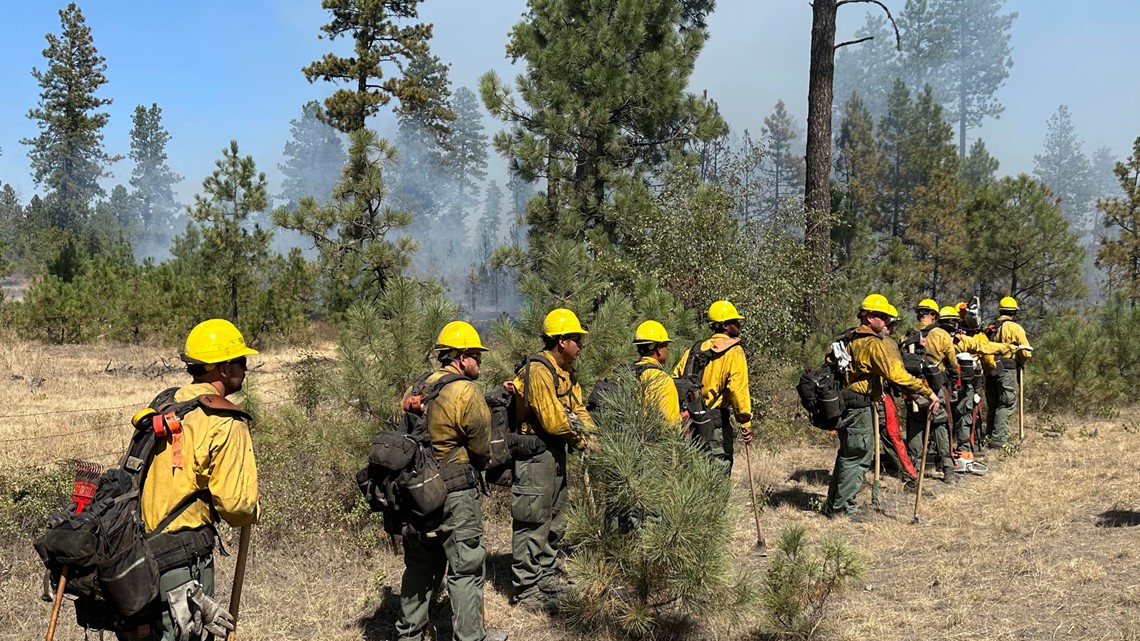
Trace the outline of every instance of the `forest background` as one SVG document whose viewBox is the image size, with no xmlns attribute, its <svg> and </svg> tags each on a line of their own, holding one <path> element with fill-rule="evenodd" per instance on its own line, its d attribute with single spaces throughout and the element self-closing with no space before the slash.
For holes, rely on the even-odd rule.
<svg viewBox="0 0 1140 641">
<path fill-rule="evenodd" d="M 535 349 L 542 315 L 557 305 L 576 310 L 592 331 L 577 374 L 585 387 L 632 358 L 631 330 L 643 318 L 661 319 L 682 345 L 703 335 L 701 314 L 711 301 L 728 297 L 743 311 L 760 440 L 768 448 L 812 437 L 790 391 L 801 367 L 816 364 L 823 344 L 851 323 L 859 298 L 881 290 L 901 309 L 926 296 L 951 305 L 977 294 L 991 318 L 998 297 L 1014 295 L 1036 348 L 1028 406 L 1037 413 L 1070 410 L 1109 416 L 1125 405 L 1140 362 L 1136 302 L 1140 295 L 1140 138 L 1123 129 L 1104 145 L 1088 151 L 1064 103 L 1044 123 L 1008 122 L 1002 88 L 1016 76 L 1014 27 L 1022 17 L 1002 0 L 910 0 L 891 4 L 893 14 L 840 7 L 840 24 L 859 25 L 836 49 L 828 210 L 805 209 L 804 119 L 782 101 L 729 118 L 719 95 L 695 83 L 702 52 L 717 35 L 713 0 L 531 1 L 504 40 L 509 72 L 488 71 L 464 86 L 451 80 L 451 63 L 437 54 L 438 37 L 414 0 L 326 0 L 320 16 L 299 30 L 325 39 L 291 80 L 320 98 L 297 104 L 271 182 L 264 161 L 248 153 L 241 128 L 210 124 L 217 161 L 212 171 L 170 155 L 181 134 L 163 115 L 193 109 L 194 96 L 143 99 L 131 111 L 115 100 L 116 48 L 132 35 L 88 19 L 75 3 L 61 9 L 32 71 L 39 96 L 7 92 L 5 120 L 28 118 L 19 135 L 0 139 L 6 176 L 0 176 L 0 265 L 7 279 L 0 314 L 10 337 L 47 344 L 140 344 L 172 350 L 193 323 L 216 315 L 234 320 L 258 348 L 335 343 L 334 358 L 308 357 L 294 390 L 296 408 L 264 419 L 290 437 L 316 415 L 343 429 L 315 455 L 328 474 L 348 473 L 371 432 L 392 419 L 400 393 L 426 367 L 435 331 L 453 317 L 473 319 L 494 347 L 486 381 L 502 380 L 522 355 Z M 1010 175 L 987 147 L 984 134 L 1009 127 L 1044 141 L 1030 163 L 1018 158 Z M 337 519 L 357 506 L 345 495 L 320 516 Z M 259 57 L 253 52 L 241 63 L 253 86 Z"/>
</svg>

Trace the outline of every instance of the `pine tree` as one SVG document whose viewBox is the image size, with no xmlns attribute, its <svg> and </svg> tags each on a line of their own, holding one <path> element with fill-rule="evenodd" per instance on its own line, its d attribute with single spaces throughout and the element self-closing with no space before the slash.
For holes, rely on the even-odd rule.
<svg viewBox="0 0 1140 641">
<path fill-rule="evenodd" d="M 1108 272 L 1110 290 L 1121 292 L 1128 300 L 1131 308 L 1135 308 L 1140 296 L 1140 136 L 1134 141 L 1133 152 L 1125 162 L 1117 162 L 1114 171 L 1124 195 L 1098 199 L 1096 206 L 1103 216 L 1105 227 L 1115 233 L 1100 238 L 1100 247 L 1097 253 L 1096 265 Z"/>
<path fill-rule="evenodd" d="M 209 264 L 211 273 L 217 279 L 227 318 L 236 324 L 239 320 L 240 304 L 260 282 L 269 256 L 270 232 L 255 224 L 249 230 L 248 223 L 251 215 L 265 210 L 268 204 L 265 174 L 257 171 L 253 156 L 240 156 L 238 144 L 235 139 L 223 151 L 223 157 L 215 162 L 217 169 L 202 182 L 203 194 L 195 195 L 195 202 L 189 211 L 191 218 L 200 223 L 203 242 L 200 250 Z"/>
<path fill-rule="evenodd" d="M 873 118 L 858 93 L 854 93 L 846 102 L 836 142 L 836 154 L 835 171 L 837 196 L 833 198 L 837 218 L 832 227 L 832 241 L 836 266 L 844 279 L 862 284 L 870 269 L 870 262 L 875 249 L 871 230 L 882 225 L 877 196 L 886 172 L 886 161 L 875 141 Z"/>
<path fill-rule="evenodd" d="M 456 90 L 454 102 L 456 115 L 452 135 L 449 140 L 450 152 L 446 163 L 455 176 L 461 202 L 465 208 L 476 199 L 479 186 L 486 178 L 489 142 L 484 130 L 478 97 L 469 88 L 461 87 Z"/>
<path fill-rule="evenodd" d="M 451 150 L 452 123 L 458 117 L 452 103 L 451 83 L 449 76 L 449 66 L 436 57 L 425 52 L 412 56 L 404 71 L 404 78 L 409 88 L 409 97 L 402 100 L 395 110 L 398 121 L 402 124 L 412 123 L 422 132 L 432 137 L 436 146 L 443 150 Z"/>
<path fill-rule="evenodd" d="M 111 99 L 97 97 L 96 92 L 107 82 L 105 58 L 98 54 L 81 10 L 75 3 L 71 3 L 60 13 L 62 30 L 60 35 L 46 34 L 47 46 L 42 52 L 48 64 L 46 70 L 33 69 L 32 73 L 42 89 L 37 107 L 28 111 L 28 117 L 37 121 L 40 132 L 35 138 L 21 139 L 21 143 L 32 146 L 29 152 L 35 182 L 46 189 L 54 226 L 77 232 L 85 223 L 92 200 L 105 194 L 98 181 L 108 174 L 106 166 L 120 159 L 104 152 L 102 130 L 109 120 L 109 114 L 96 110 L 112 103 Z"/>
<path fill-rule="evenodd" d="M 593 253 L 613 255 L 623 221 L 635 221 L 641 212 L 626 208 L 620 211 L 613 205 L 617 190 L 636 189 L 648 170 L 669 156 L 720 134 L 725 126 L 708 102 L 686 92 L 690 74 L 707 35 L 701 7 L 711 3 L 676 0 L 535 1 L 511 33 L 507 56 L 526 61 L 527 73 L 518 79 L 519 103 L 498 77 L 490 72 L 481 79 L 481 96 L 489 112 L 512 127 L 494 137 L 495 148 L 510 160 L 511 170 L 529 182 L 546 181 L 546 192 L 528 210 L 531 255 L 540 257 L 552 243 L 588 239 Z M 602 261 L 621 270 L 620 260 L 609 256 Z"/>
<path fill-rule="evenodd" d="M 971 146 L 969 153 L 961 164 L 961 177 L 967 187 L 974 191 L 983 184 L 994 181 L 999 167 L 999 161 L 989 154 L 982 139 L 978 138 Z"/>
<path fill-rule="evenodd" d="M 312 197 L 319 203 L 327 202 L 340 178 L 341 171 L 347 160 L 341 133 L 322 121 L 323 111 L 318 101 L 309 101 L 303 105 L 301 118 L 290 121 L 291 140 L 285 143 L 284 152 L 285 162 L 278 165 L 282 175 L 282 191 L 279 197 L 287 201 L 287 206 L 294 207 L 306 196 Z"/>
<path fill-rule="evenodd" d="M 172 171 L 167 164 L 166 146 L 171 137 L 161 123 L 161 109 L 153 102 L 151 107 L 136 106 L 132 119 L 130 159 L 136 163 L 130 181 L 131 186 L 135 188 L 135 196 L 140 203 L 139 232 L 162 234 L 170 230 L 178 210 L 173 191 L 173 185 L 181 181 L 182 177 Z"/>
<path fill-rule="evenodd" d="M 784 201 L 791 196 L 798 196 L 802 193 L 804 177 L 804 158 L 802 148 L 796 140 L 798 136 L 795 125 L 782 100 L 778 100 L 773 114 L 765 118 L 763 132 L 764 160 L 761 167 L 766 183 L 764 207 L 771 217 L 785 205 Z"/>
<path fill-rule="evenodd" d="M 921 279 L 918 289 L 905 293 L 917 295 L 923 293 L 937 300 L 957 292 L 971 289 L 973 275 L 968 254 L 970 242 L 963 215 L 963 187 L 958 179 L 955 165 L 935 169 L 924 183 L 916 188 L 911 223 L 904 238 L 913 249 L 916 270 Z"/>
<path fill-rule="evenodd" d="M 895 36 L 886 18 L 878 13 L 867 13 L 865 24 L 855 32 L 855 39 L 872 38 L 858 46 L 844 47 L 838 50 L 835 57 L 834 96 L 842 98 L 858 92 L 872 116 L 881 117 L 886 111 L 888 97 L 895 79 L 901 77 L 901 56 L 897 49 Z M 836 100 L 835 109 L 837 117 L 842 117 L 843 105 Z M 900 15 L 899 23 L 905 19 Z"/>
<path fill-rule="evenodd" d="M 902 52 L 897 76 L 906 81 L 909 88 L 916 92 L 921 91 L 924 86 L 941 81 L 940 75 L 949 53 L 950 33 L 938 14 L 937 0 L 907 0 L 898 20 L 898 24 L 902 37 Z"/>
<path fill-rule="evenodd" d="M 937 77 L 930 82 L 946 91 L 950 115 L 958 124 L 958 147 L 960 159 L 966 156 L 968 130 L 979 126 L 985 117 L 999 117 L 1005 107 L 995 98 L 996 91 L 1003 86 L 1013 64 L 1011 56 L 1011 26 L 1017 12 L 1003 13 L 1005 0 L 934 0 L 932 10 L 938 27 L 946 38 L 945 49 L 946 57 Z"/>
<path fill-rule="evenodd" d="M 896 79 L 889 97 L 886 112 L 880 120 L 877 132 L 877 140 L 887 166 L 880 198 L 883 220 L 877 231 L 900 238 L 907 224 L 907 213 L 912 185 L 910 181 L 912 173 L 909 169 L 909 163 L 907 137 L 911 128 L 910 122 L 913 117 L 913 105 L 909 91 L 902 79 Z"/>
<path fill-rule="evenodd" d="M 401 22 L 415 20 L 418 16 L 418 6 L 422 0 L 322 0 L 322 7 L 331 12 L 331 21 L 320 28 L 329 41 L 348 35 L 353 41 L 353 55 L 348 57 L 328 53 L 302 69 L 309 83 L 318 79 L 333 82 L 350 84 L 351 89 L 338 89 L 325 102 L 325 116 L 330 124 L 346 134 L 365 127 L 367 118 L 375 114 L 395 96 L 406 110 L 416 111 L 432 97 L 427 90 L 401 76 L 384 74 L 397 70 L 417 56 L 426 55 L 432 32 L 431 25 L 419 23 L 400 26 Z"/>
<path fill-rule="evenodd" d="M 1085 253 L 1062 214 L 1049 187 L 1023 174 L 1016 177 L 1006 177 L 981 187 L 968 205 L 967 214 L 970 237 L 975 240 L 973 257 L 982 289 L 983 298 L 991 300 L 1010 294 L 1023 305 L 1040 309 L 1055 309 L 1085 294 L 1080 268 Z"/>
<path fill-rule="evenodd" d="M 321 205 L 311 198 L 303 198 L 296 209 L 278 208 L 273 214 L 274 224 L 301 232 L 313 240 L 318 250 L 318 262 L 324 281 L 323 303 L 329 312 L 340 316 L 356 300 L 376 300 L 390 280 L 399 276 L 410 263 L 416 242 L 405 236 L 392 241 L 388 235 L 406 229 L 411 222 L 411 214 L 391 208 L 386 201 L 384 171 L 395 155 L 395 149 L 369 129 L 361 129 L 350 134 L 349 159 L 340 182 L 334 190 L 329 204 Z"/>
<path fill-rule="evenodd" d="M 503 191 L 494 180 L 486 186 L 483 212 L 476 226 L 477 252 L 477 269 L 483 284 L 481 290 L 492 305 L 498 305 L 503 287 L 504 269 L 494 266 L 492 260 L 501 243 L 500 228 L 503 217 L 502 203 Z"/>
<path fill-rule="evenodd" d="M 1073 229 L 1084 239 L 1088 239 L 1094 232 L 1090 225 L 1089 206 L 1094 195 L 1091 180 L 1091 166 L 1087 157 L 1081 149 L 1082 143 L 1077 136 L 1068 107 L 1062 104 L 1048 122 L 1043 153 L 1034 156 L 1034 175 L 1048 186 L 1060 200 L 1061 210 Z"/>
<path fill-rule="evenodd" d="M 836 176 L 847 196 L 852 213 L 868 223 L 879 225 L 879 213 L 877 207 L 876 194 L 886 172 L 886 161 L 876 142 L 872 115 L 859 94 L 853 93 L 846 103 L 836 142 Z"/>
</svg>

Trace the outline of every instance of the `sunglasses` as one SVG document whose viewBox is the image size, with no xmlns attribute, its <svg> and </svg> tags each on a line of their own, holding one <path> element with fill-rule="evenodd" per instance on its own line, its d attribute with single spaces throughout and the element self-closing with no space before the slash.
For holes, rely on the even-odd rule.
<svg viewBox="0 0 1140 641">
<path fill-rule="evenodd" d="M 564 340 L 568 340 L 573 342 L 580 347 L 584 344 L 584 337 L 579 335 L 567 335 L 562 337 Z"/>
<path fill-rule="evenodd" d="M 462 354 L 462 357 L 470 358 L 474 360 L 477 364 L 481 364 L 482 356 L 482 352 L 471 352 Z"/>
</svg>

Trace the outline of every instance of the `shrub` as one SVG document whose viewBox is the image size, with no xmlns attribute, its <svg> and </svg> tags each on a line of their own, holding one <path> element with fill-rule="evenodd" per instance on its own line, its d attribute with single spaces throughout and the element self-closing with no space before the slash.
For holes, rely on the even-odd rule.
<svg viewBox="0 0 1140 641">
<path fill-rule="evenodd" d="M 778 637 L 807 640 L 815 638 L 823 621 L 830 598 L 843 589 L 849 580 L 860 577 L 864 569 L 860 559 L 847 543 L 827 537 L 815 551 L 809 547 L 806 529 L 800 525 L 789 525 L 782 532 L 765 579 L 761 600 Z"/>
<path fill-rule="evenodd" d="M 690 445 L 656 410 L 644 407 L 640 386 L 629 372 L 615 378 L 618 390 L 606 398 L 596 417 L 600 428 L 600 449 L 583 460 L 585 488 L 572 494 L 567 516 L 567 543 L 575 549 L 568 566 L 576 582 L 570 609 L 577 623 L 589 629 L 638 638 L 650 637 L 659 630 L 702 617 L 738 613 L 753 597 L 746 580 L 735 575 L 730 546 L 735 515 L 728 503 L 731 489 L 724 476 L 713 467 L 706 455 Z"/>
</svg>

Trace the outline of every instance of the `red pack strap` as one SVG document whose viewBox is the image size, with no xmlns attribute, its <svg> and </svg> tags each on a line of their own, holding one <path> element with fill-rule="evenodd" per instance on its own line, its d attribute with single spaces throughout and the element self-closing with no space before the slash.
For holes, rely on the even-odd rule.
<svg viewBox="0 0 1140 641">
<path fill-rule="evenodd" d="M 183 440 L 182 435 L 183 430 L 180 418 L 173 411 L 163 414 L 155 414 L 152 419 L 155 434 L 157 438 L 170 438 L 172 450 L 172 467 L 176 469 L 182 469 L 183 464 L 182 449 Z"/>
</svg>

